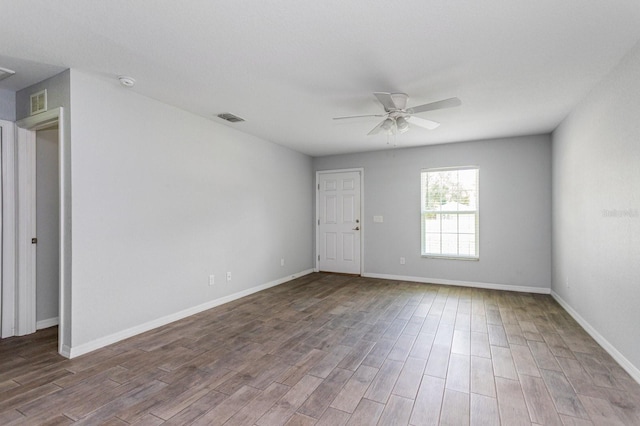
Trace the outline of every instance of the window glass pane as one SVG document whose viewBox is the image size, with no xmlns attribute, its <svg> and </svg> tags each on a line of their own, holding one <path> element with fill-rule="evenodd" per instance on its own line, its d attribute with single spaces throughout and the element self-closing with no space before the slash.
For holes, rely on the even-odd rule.
<svg viewBox="0 0 640 426">
<path fill-rule="evenodd" d="M 427 233 L 425 243 L 425 249 L 427 253 L 440 254 L 441 237 L 439 233 Z"/>
<path fill-rule="evenodd" d="M 442 232 L 453 233 L 458 232 L 457 214 L 442 214 Z"/>
<path fill-rule="evenodd" d="M 471 234 L 475 234 L 476 223 L 475 222 L 475 214 L 461 214 L 458 216 L 459 226 L 458 232 L 463 233 Z"/>
<path fill-rule="evenodd" d="M 464 186 L 468 188 L 475 188 L 476 184 L 477 170 L 475 169 L 463 169 L 458 171 L 458 176 L 460 183 Z"/>
<path fill-rule="evenodd" d="M 460 234 L 459 237 L 459 254 L 466 256 L 476 256 L 476 251 L 475 234 Z"/>
<path fill-rule="evenodd" d="M 440 175 L 443 187 L 447 189 L 451 189 L 457 182 L 458 178 L 458 171 L 456 170 L 452 170 L 450 171 L 442 171 L 438 173 Z"/>
<path fill-rule="evenodd" d="M 424 228 L 426 232 L 441 232 L 441 215 L 433 213 L 426 213 L 424 216 L 425 220 L 424 221 L 425 228 Z"/>
<path fill-rule="evenodd" d="M 442 233 L 442 249 L 441 254 L 446 255 L 458 255 L 458 238 L 457 234 L 446 234 Z"/>
</svg>

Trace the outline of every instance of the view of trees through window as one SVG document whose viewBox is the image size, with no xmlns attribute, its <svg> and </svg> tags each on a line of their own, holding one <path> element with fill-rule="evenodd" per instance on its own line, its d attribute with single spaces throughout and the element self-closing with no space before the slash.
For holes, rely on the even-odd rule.
<svg viewBox="0 0 640 426">
<path fill-rule="evenodd" d="M 463 168 L 462 169 L 426 170 L 422 172 L 421 180 L 422 210 L 422 255 L 431 256 L 470 258 L 478 258 L 478 168 Z"/>
</svg>

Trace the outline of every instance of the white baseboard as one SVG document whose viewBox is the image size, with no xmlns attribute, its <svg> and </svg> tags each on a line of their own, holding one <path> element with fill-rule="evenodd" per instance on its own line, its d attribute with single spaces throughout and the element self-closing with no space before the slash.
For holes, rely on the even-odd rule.
<svg viewBox="0 0 640 426">
<path fill-rule="evenodd" d="M 80 345 L 71 347 L 63 347 L 61 353 L 64 357 L 67 352 L 69 358 L 73 358 L 128 338 L 156 328 L 179 320 L 201 312 L 255 293 L 284 283 L 289 281 L 312 273 L 314 269 L 309 269 L 304 271 L 260 285 L 192 307 L 148 322 Z"/>
<path fill-rule="evenodd" d="M 535 287 L 527 286 L 519 286 L 500 284 L 477 282 L 461 281 L 429 278 L 408 276 L 404 276 L 372 273 L 363 273 L 362 277 L 376 278 L 394 280 L 424 283 L 458 286 L 496 290 L 500 290 L 531 293 L 546 294 L 550 294 L 551 290 L 550 288 Z"/>
<path fill-rule="evenodd" d="M 640 384 L 640 370 L 635 366 L 604 337 L 576 311 L 554 291 L 551 291 L 551 295 L 578 323 L 593 339 L 607 351 L 634 380 Z"/>
<path fill-rule="evenodd" d="M 55 318 L 50 318 L 45 320 L 37 321 L 36 325 L 36 329 L 38 330 L 47 328 L 58 325 L 59 323 L 59 317 L 53 317 Z"/>
<path fill-rule="evenodd" d="M 71 349 L 69 346 L 65 345 L 61 345 L 59 348 L 59 354 L 66 358 L 71 358 Z"/>
</svg>

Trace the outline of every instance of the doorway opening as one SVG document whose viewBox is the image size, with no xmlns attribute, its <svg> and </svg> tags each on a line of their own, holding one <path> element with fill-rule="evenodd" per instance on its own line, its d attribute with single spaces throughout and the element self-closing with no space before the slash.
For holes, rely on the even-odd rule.
<svg viewBox="0 0 640 426">
<path fill-rule="evenodd" d="M 59 279 L 60 241 L 59 230 L 60 214 L 59 167 L 59 124 L 54 122 L 51 126 L 36 130 L 35 156 L 36 180 L 35 185 L 36 237 L 36 271 L 35 275 L 36 287 L 36 329 L 38 330 L 58 325 L 59 321 Z"/>
<path fill-rule="evenodd" d="M 68 314 L 65 291 L 68 287 L 67 282 L 66 263 L 69 234 L 66 217 L 64 177 L 66 168 L 63 108 L 57 108 L 17 121 L 15 128 L 15 137 L 11 142 L 7 160 L 15 165 L 14 182 L 3 182 L 3 212 L 9 203 L 8 210 L 15 212 L 14 217 L 2 217 L 3 229 L 12 231 L 13 235 L 3 234 L 3 252 L 10 250 L 16 254 L 12 262 L 4 262 L 8 259 L 3 257 L 3 294 L 8 293 L 13 297 L 2 299 L 3 315 L 3 337 L 31 334 L 39 329 L 58 325 L 58 352 L 64 356 L 70 357 L 70 344 L 67 340 Z M 13 315 L 4 316 L 5 310 L 12 310 Z M 6 278 L 12 271 L 15 275 L 12 280 Z"/>
</svg>

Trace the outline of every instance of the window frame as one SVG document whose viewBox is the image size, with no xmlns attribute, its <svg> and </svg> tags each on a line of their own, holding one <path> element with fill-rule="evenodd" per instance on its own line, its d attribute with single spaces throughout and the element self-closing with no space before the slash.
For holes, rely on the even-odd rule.
<svg viewBox="0 0 640 426">
<path fill-rule="evenodd" d="M 479 261 L 480 257 L 479 231 L 480 199 L 479 195 L 480 189 L 480 171 L 478 166 L 472 165 L 467 166 L 430 168 L 422 169 L 420 173 L 420 215 L 421 227 L 421 257 L 425 258 L 457 260 L 475 261 Z M 449 254 L 426 253 L 426 241 L 425 214 L 433 214 L 433 212 L 425 209 L 426 199 L 426 189 L 422 184 L 429 178 L 424 176 L 425 173 L 460 171 L 464 170 L 475 170 L 476 174 L 476 205 L 475 210 L 467 211 L 440 211 L 439 214 L 453 214 L 459 217 L 462 214 L 475 214 L 475 255 L 471 256 L 459 254 L 459 244 L 457 248 L 459 255 Z M 459 240 L 459 220 L 457 220 L 458 228 L 455 234 Z M 442 227 L 439 232 L 441 237 L 443 234 Z"/>
</svg>

